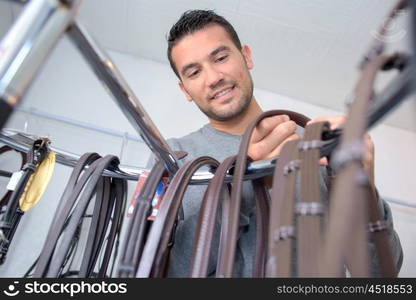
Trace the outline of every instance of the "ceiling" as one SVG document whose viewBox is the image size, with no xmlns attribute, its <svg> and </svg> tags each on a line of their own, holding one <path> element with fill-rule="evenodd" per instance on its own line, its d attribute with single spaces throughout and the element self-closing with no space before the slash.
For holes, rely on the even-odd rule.
<svg viewBox="0 0 416 300">
<path fill-rule="evenodd" d="M 198 8 L 214 10 L 228 19 L 235 27 L 243 43 L 248 44 L 252 49 L 255 65 L 253 76 L 256 87 L 304 101 L 340 111 L 345 111 L 345 99 L 350 95 L 358 76 L 357 65 L 389 11 L 396 1 L 388 0 L 206 0 L 89 0 L 83 2 L 78 13 L 77 18 L 98 41 L 105 48 L 161 62 L 166 64 L 166 35 L 172 25 L 185 10 Z M 389 113 L 385 123 L 408 130 L 416 131 L 416 101 L 412 98 L 401 104 L 396 111 Z M 404 12 L 390 25 L 386 40 L 389 50 L 406 49 L 409 36 L 407 25 L 408 13 Z M 19 5 L 3 0 L 0 4 L 0 37 L 19 13 Z M 382 85 L 392 77 L 384 76 L 380 81 Z"/>
</svg>

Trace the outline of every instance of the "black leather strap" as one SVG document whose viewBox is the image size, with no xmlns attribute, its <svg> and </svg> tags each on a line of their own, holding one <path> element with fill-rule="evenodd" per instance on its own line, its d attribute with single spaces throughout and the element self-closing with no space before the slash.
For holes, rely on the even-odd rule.
<svg viewBox="0 0 416 300">
<path fill-rule="evenodd" d="M 100 252 L 104 251 L 103 260 L 98 270 L 98 277 L 106 277 L 107 268 L 114 248 L 114 243 L 120 230 L 121 218 L 125 205 L 125 198 L 126 184 L 125 180 L 101 176 L 105 168 L 117 168 L 119 161 L 115 156 L 109 155 L 103 158 L 94 153 L 89 153 L 82 156 L 78 164 L 73 171 L 56 213 L 46 240 L 35 270 L 34 277 L 60 277 L 72 245 L 75 236 L 92 196 L 97 193 L 86 245 L 82 254 L 82 264 L 77 276 L 84 277 L 97 276 L 95 270 Z M 108 240 L 103 251 L 103 245 L 107 234 Z M 89 164 L 90 165 L 82 174 L 82 170 Z"/>
</svg>

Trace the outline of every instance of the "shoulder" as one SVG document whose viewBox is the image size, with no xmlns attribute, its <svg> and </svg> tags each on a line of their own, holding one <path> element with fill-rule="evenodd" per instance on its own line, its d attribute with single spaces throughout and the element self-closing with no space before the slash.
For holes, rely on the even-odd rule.
<svg viewBox="0 0 416 300">
<path fill-rule="evenodd" d="M 199 129 L 184 136 L 177 138 L 171 138 L 167 140 L 168 145 L 175 151 L 185 151 L 188 149 L 193 147 L 197 144 L 206 139 L 204 132 L 205 125 Z"/>
</svg>

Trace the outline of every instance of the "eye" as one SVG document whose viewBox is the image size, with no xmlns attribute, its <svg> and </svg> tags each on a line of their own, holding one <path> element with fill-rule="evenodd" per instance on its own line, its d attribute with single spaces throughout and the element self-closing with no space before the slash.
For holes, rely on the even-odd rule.
<svg viewBox="0 0 416 300">
<path fill-rule="evenodd" d="M 193 78 L 197 76 L 199 74 L 199 70 L 197 69 L 195 70 L 194 70 L 190 72 L 189 72 L 187 77 L 189 78 Z"/>
<path fill-rule="evenodd" d="M 219 56 L 216 60 L 216 62 L 221 62 L 225 61 L 228 57 L 228 55 L 221 55 L 223 56 Z"/>
</svg>

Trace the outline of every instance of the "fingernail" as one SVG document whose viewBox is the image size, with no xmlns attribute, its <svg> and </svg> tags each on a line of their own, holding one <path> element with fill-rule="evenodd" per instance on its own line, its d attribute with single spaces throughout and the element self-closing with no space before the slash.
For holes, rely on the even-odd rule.
<svg viewBox="0 0 416 300">
<path fill-rule="evenodd" d="M 284 121 L 289 121 L 290 120 L 289 116 L 285 115 L 284 116 Z"/>
</svg>

